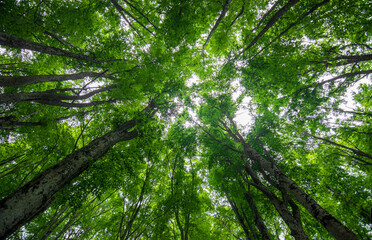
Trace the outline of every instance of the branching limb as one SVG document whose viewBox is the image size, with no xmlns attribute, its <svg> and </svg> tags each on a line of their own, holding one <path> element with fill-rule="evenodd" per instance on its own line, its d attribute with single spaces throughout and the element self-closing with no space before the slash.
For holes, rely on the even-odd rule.
<svg viewBox="0 0 372 240">
<path fill-rule="evenodd" d="M 232 0 L 226 0 L 225 5 L 224 3 L 223 9 L 220 15 L 212 29 L 207 38 L 207 39 L 202 48 L 203 51 L 210 40 L 214 32 L 217 28 L 220 23 L 225 16 L 228 10 L 228 7 Z"/>
</svg>

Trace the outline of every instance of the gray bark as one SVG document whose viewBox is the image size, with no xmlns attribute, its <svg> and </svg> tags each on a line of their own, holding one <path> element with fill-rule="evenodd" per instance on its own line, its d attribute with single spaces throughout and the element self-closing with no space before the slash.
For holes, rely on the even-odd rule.
<svg viewBox="0 0 372 240">
<path fill-rule="evenodd" d="M 290 193 L 307 211 L 327 229 L 329 233 L 339 240 L 354 240 L 358 239 L 357 236 L 339 221 L 324 209 L 312 198 L 303 191 L 295 182 L 285 175 L 277 165 L 270 162 L 265 159 L 248 144 L 244 142 L 243 144 L 247 154 L 251 159 L 259 163 L 263 169 L 268 172 L 277 179 L 281 187 Z"/>
<path fill-rule="evenodd" d="M 48 82 L 58 82 L 72 80 L 82 79 L 86 77 L 100 77 L 112 79 L 114 78 L 112 76 L 100 73 L 92 72 L 82 72 L 80 73 L 73 74 L 59 75 L 43 75 L 23 76 L 19 76 L 15 77 L 11 76 L 0 76 L 0 86 L 5 87 L 18 87 L 35 83 Z"/>
<path fill-rule="evenodd" d="M 92 164 L 105 154 L 110 148 L 119 142 L 124 141 L 128 141 L 138 136 L 138 130 L 128 131 L 136 125 L 136 122 L 133 120 L 127 122 L 120 127 L 108 133 L 101 137 L 94 140 L 86 146 L 72 153 L 59 162 L 55 165 L 47 169 L 38 175 L 24 186 L 13 193 L 4 199 L 0 201 L 0 239 L 4 239 L 26 223 L 30 221 L 44 211 L 50 205 L 53 200 L 53 195 L 77 177 L 83 172 Z"/>
<path fill-rule="evenodd" d="M 83 95 L 77 95 L 73 96 L 69 95 L 55 94 L 55 92 L 69 91 L 73 89 L 55 89 L 42 92 L 29 92 L 9 93 L 5 93 L 0 95 L 0 104 L 6 104 L 26 101 L 43 102 L 47 102 L 51 101 L 51 102 L 55 101 L 58 102 L 64 100 L 83 100 L 93 96 L 93 95 L 118 87 L 115 85 L 110 85 L 112 86 L 103 87 Z"/>
<path fill-rule="evenodd" d="M 4 33 L 0 32 L 0 45 L 17 48 L 22 49 L 27 49 L 29 50 L 47 54 L 73 58 L 92 62 L 96 63 L 100 63 L 114 61 L 121 61 L 121 59 L 109 60 L 97 60 L 88 56 L 82 54 L 69 52 L 59 48 L 53 47 L 27 40 L 14 36 Z"/>
<path fill-rule="evenodd" d="M 312 198 L 301 189 L 293 180 L 286 176 L 280 168 L 272 161 L 268 161 L 263 157 L 245 141 L 238 131 L 235 135 L 232 131 L 224 122 L 220 121 L 223 125 L 230 136 L 236 141 L 243 145 L 245 152 L 244 154 L 248 156 L 251 160 L 258 163 L 259 167 L 266 171 L 275 178 L 279 185 L 281 189 L 286 191 L 294 197 L 317 221 L 323 225 L 332 236 L 339 240 L 356 240 L 358 239 L 356 235 L 333 216 L 324 209 Z M 237 129 L 235 124 L 230 118 L 230 122 L 234 125 L 234 129 Z M 258 186 L 260 190 L 266 191 L 263 189 Z M 253 176 L 250 172 L 249 174 Z"/>
<path fill-rule="evenodd" d="M 307 240 L 309 239 L 303 229 L 299 210 L 297 206 L 293 201 L 287 194 L 280 186 L 274 186 L 282 192 L 283 198 L 282 202 L 273 192 L 266 188 L 252 169 L 246 164 L 244 168 L 248 174 L 252 177 L 255 184 L 249 183 L 254 186 L 264 194 L 270 201 L 274 206 L 276 210 L 285 222 L 289 228 L 293 237 L 297 240 Z M 262 231 L 264 224 L 263 219 L 256 219 L 255 215 L 255 221 L 261 232 Z M 290 212 L 288 208 L 288 203 L 292 207 L 293 213 Z M 265 240 L 270 238 L 264 235 Z M 268 234 L 267 229 L 265 234 Z M 249 202 L 249 199 L 246 200 Z"/>
</svg>

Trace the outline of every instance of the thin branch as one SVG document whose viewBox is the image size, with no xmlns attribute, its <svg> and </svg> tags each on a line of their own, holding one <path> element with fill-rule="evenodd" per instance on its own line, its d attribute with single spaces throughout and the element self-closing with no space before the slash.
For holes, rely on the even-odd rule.
<svg viewBox="0 0 372 240">
<path fill-rule="evenodd" d="M 366 157 L 372 159 L 372 155 L 369 154 L 362 151 L 351 148 L 334 142 L 324 138 L 318 137 L 308 133 L 304 132 L 304 134 L 316 139 L 321 140 L 331 145 L 345 149 L 349 150 L 355 154 L 358 155 Z"/>
<path fill-rule="evenodd" d="M 232 0 L 226 0 L 225 5 L 224 3 L 223 9 L 220 15 L 212 29 L 207 38 L 207 39 L 202 48 L 202 50 L 203 52 L 206 46 L 210 40 L 214 32 L 217 28 L 220 23 L 225 16 L 228 10 L 228 7 Z"/>
<path fill-rule="evenodd" d="M 244 6 L 243 4 L 241 11 L 239 13 L 234 19 L 230 25 L 230 29 L 232 27 L 235 22 L 236 22 L 239 17 L 241 17 L 241 16 L 244 12 Z"/>
<path fill-rule="evenodd" d="M 321 86 L 327 83 L 333 82 L 339 79 L 352 77 L 358 75 L 365 74 L 367 75 L 372 73 L 372 70 L 364 70 L 366 71 L 353 72 L 344 74 L 319 83 L 315 83 L 302 88 L 296 91 L 297 92 L 299 92 L 306 89 L 312 88 L 316 88 Z"/>
<path fill-rule="evenodd" d="M 129 2 L 126 0 L 123 1 L 129 5 L 129 6 L 135 10 L 149 22 L 156 30 L 158 29 L 145 15 L 134 6 Z"/>
<path fill-rule="evenodd" d="M 275 23 L 294 5 L 300 0 L 290 0 L 287 4 L 280 9 L 268 22 L 265 26 L 260 32 L 251 42 L 239 55 L 243 54 L 245 52 L 251 48 Z"/>
<path fill-rule="evenodd" d="M 274 5 L 264 14 L 256 26 L 256 27 L 251 30 L 250 34 L 248 34 L 245 38 L 245 42 L 247 41 L 248 37 L 260 27 L 263 22 L 267 17 L 278 5 L 281 1 L 282 0 L 277 0 L 279 1 L 276 1 Z"/>
<path fill-rule="evenodd" d="M 138 20 L 131 14 L 127 11 L 121 6 L 120 6 L 116 0 L 110 0 L 115 7 L 121 14 L 124 18 L 124 16 L 123 12 L 133 19 L 134 20 L 139 24 L 152 35 L 154 36 L 153 32 L 151 31 Z"/>
<path fill-rule="evenodd" d="M 276 37 L 268 44 L 262 48 L 259 52 L 254 55 L 251 59 L 255 58 L 255 57 L 261 53 L 274 42 L 278 40 L 279 39 L 293 27 L 297 25 L 306 17 L 312 13 L 317 9 L 323 5 L 329 2 L 331 0 L 325 0 L 317 4 L 307 12 L 301 16 L 301 17 L 291 24 L 282 32 Z"/>
</svg>

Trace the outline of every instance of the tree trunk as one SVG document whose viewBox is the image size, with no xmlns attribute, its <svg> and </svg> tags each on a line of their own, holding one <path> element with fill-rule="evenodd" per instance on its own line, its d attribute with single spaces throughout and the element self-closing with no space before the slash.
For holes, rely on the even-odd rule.
<svg viewBox="0 0 372 240">
<path fill-rule="evenodd" d="M 264 238 L 265 239 L 270 240 L 271 238 L 267 228 L 259 212 L 258 211 L 257 207 L 250 193 L 249 192 L 245 192 L 244 195 L 252 211 L 254 217 L 254 221 L 256 226 L 257 227 Z"/>
<path fill-rule="evenodd" d="M 17 48 L 22 49 L 27 49 L 29 50 L 47 54 L 60 56 L 78 59 L 80 60 L 91 61 L 89 62 L 99 63 L 111 61 L 119 61 L 122 59 L 108 60 L 97 60 L 88 56 L 82 54 L 74 53 L 63 50 L 59 48 L 49 46 L 31 41 L 27 40 L 14 36 L 4 33 L 0 32 L 0 45 Z"/>
<path fill-rule="evenodd" d="M 285 191 L 285 190 L 280 187 L 274 186 L 282 193 L 283 197 L 283 202 L 271 191 L 267 188 L 263 184 L 259 178 L 251 168 L 247 164 L 243 167 L 250 176 L 251 176 L 255 184 L 252 184 L 266 196 L 274 206 L 276 210 L 285 222 L 289 228 L 293 237 L 297 240 L 307 240 L 309 239 L 303 229 L 299 211 L 297 205 L 293 202 Z M 262 229 L 262 226 L 265 226 L 261 218 L 261 222 L 259 221 L 257 223 L 260 230 Z M 292 207 L 293 215 L 288 208 L 288 203 Z M 268 239 L 266 236 L 263 238 Z M 256 221 L 260 219 L 254 219 Z M 268 234 L 268 232 L 265 233 Z"/>
<path fill-rule="evenodd" d="M 117 87 L 116 85 L 110 85 L 112 86 L 103 87 L 96 90 L 90 92 L 84 95 L 77 95 L 73 96 L 69 95 L 58 94 L 52 93 L 55 92 L 60 91 L 60 92 L 73 90 L 71 89 L 57 89 L 41 92 L 29 92 L 9 93 L 5 93 L 0 95 L 0 104 L 6 103 L 5 104 L 27 101 L 38 101 L 36 102 L 44 101 L 48 102 L 49 101 L 54 101 L 59 102 L 63 100 L 73 100 L 71 101 L 79 100 L 83 100 L 93 96 L 94 95 L 98 93 L 104 92 Z"/>
<path fill-rule="evenodd" d="M 94 140 L 86 146 L 72 153 L 59 162 L 55 165 L 47 169 L 41 173 L 32 180 L 9 196 L 0 201 L 0 240 L 11 234 L 20 227 L 40 214 L 50 205 L 53 200 L 53 195 L 77 177 L 102 156 L 113 146 L 119 142 L 134 139 L 138 134 L 138 130 L 128 131 L 136 125 L 136 121 L 132 120 L 127 122 L 120 127 L 108 133 L 101 137 Z"/>
<path fill-rule="evenodd" d="M 228 195 L 226 191 L 225 194 L 231 207 L 235 214 L 245 234 L 246 238 L 246 239 L 250 239 L 249 236 L 249 231 L 244 221 L 244 219 L 240 213 L 238 208 L 235 203 Z M 270 239 L 269 237 L 268 239 Z"/>
<path fill-rule="evenodd" d="M 339 240 L 354 240 L 358 239 L 357 236 L 339 221 L 324 209 L 313 199 L 302 190 L 295 182 L 285 175 L 279 167 L 272 161 L 268 161 L 263 157 L 254 149 L 246 142 L 239 132 L 233 133 L 231 129 L 222 121 L 218 121 L 223 125 L 230 136 L 237 142 L 243 145 L 246 155 L 254 162 L 258 163 L 259 167 L 266 171 L 275 178 L 281 188 L 291 194 L 315 219 L 323 225 L 332 236 Z M 234 127 L 234 129 L 237 129 L 235 124 L 230 118 L 230 121 Z M 250 167 L 246 165 L 246 169 L 250 170 Z M 249 174 L 253 176 L 250 172 Z"/>
<path fill-rule="evenodd" d="M 345 226 L 329 213 L 324 209 L 313 199 L 308 195 L 292 180 L 284 174 L 278 166 L 271 162 L 269 162 L 265 159 L 258 153 L 248 144 L 244 142 L 243 144 L 247 154 L 251 159 L 257 162 L 262 168 L 268 172 L 277 179 L 281 187 L 282 187 L 287 191 L 292 194 L 295 199 L 317 220 L 327 229 L 329 233 L 337 239 L 342 240 L 356 240 L 358 237 Z"/>
<path fill-rule="evenodd" d="M 35 83 L 48 82 L 58 82 L 72 80 L 82 79 L 86 77 L 96 77 L 96 78 L 100 77 L 112 79 L 114 78 L 112 76 L 101 73 L 91 72 L 82 72 L 80 73 L 73 74 L 59 75 L 44 75 L 22 76 L 0 76 L 0 86 L 5 87 L 18 87 Z"/>
</svg>

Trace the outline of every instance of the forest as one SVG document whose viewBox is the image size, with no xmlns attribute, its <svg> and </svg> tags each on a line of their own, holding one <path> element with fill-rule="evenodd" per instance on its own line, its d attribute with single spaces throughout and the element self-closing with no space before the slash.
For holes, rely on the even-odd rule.
<svg viewBox="0 0 372 240">
<path fill-rule="evenodd" d="M 67 239 L 158 240 L 278 240 L 335 239 L 339 240 L 372 239 L 372 25 L 372 1 L 366 0 L 93 0 L 0 0 L 0 239 L 21 240 Z"/>
</svg>

